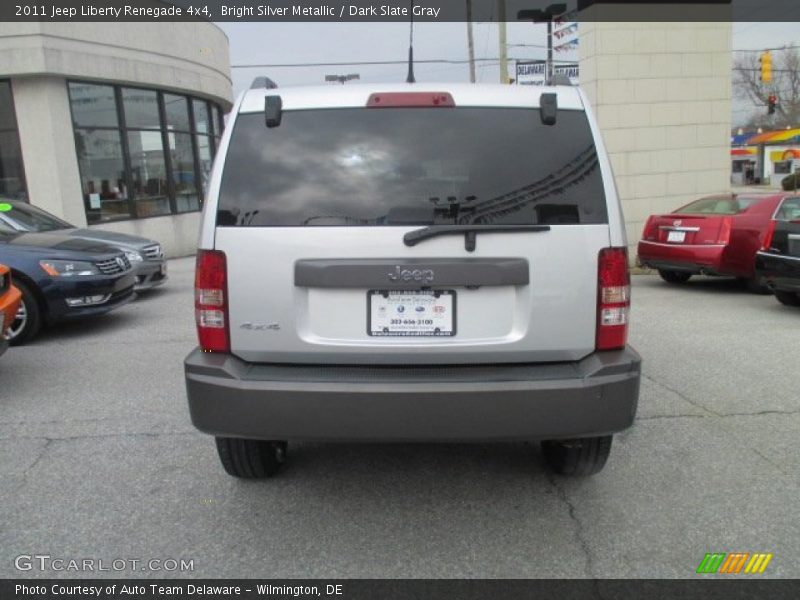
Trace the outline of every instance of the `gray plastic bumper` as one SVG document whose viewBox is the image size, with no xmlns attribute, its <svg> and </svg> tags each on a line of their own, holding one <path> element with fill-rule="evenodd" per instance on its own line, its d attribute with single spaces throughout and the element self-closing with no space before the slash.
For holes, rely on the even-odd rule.
<svg viewBox="0 0 800 600">
<path fill-rule="evenodd" d="M 591 354 L 578 362 L 545 364 L 436 366 L 346 366 L 251 364 L 231 355 L 204 353 L 195 348 L 184 361 L 190 416 L 197 429 L 214 435 L 260 439 L 370 441 L 433 441 L 512 440 L 596 436 L 620 431 L 632 425 L 638 402 L 641 358 L 631 347 L 623 350 Z"/>
</svg>

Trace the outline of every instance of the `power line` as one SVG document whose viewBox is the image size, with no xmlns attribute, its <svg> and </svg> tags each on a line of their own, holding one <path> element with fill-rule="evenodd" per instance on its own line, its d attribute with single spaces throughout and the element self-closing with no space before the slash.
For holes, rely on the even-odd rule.
<svg viewBox="0 0 800 600">
<path fill-rule="evenodd" d="M 733 70 L 739 72 L 758 72 L 762 70 L 759 68 L 739 67 L 734 67 Z M 791 73 L 798 72 L 794 69 L 777 69 L 773 68 L 772 71 L 774 73 Z"/>
<path fill-rule="evenodd" d="M 786 49 L 800 49 L 800 45 L 795 44 L 778 47 L 771 48 L 751 49 L 733 49 L 732 52 L 739 52 L 758 53 L 766 51 L 778 51 Z"/>
<path fill-rule="evenodd" d="M 408 64 L 406 60 L 395 60 L 393 61 L 357 61 L 347 62 L 313 63 L 251 64 L 231 65 L 231 68 L 292 68 L 315 67 L 352 66 L 370 66 L 393 65 L 403 65 Z M 468 63 L 469 59 L 429 59 L 419 60 L 415 59 L 415 64 L 442 64 L 459 65 Z M 498 63 L 499 58 L 495 57 L 475 58 L 475 62 Z M 509 57 L 508 61 L 532 61 L 537 59 L 526 57 Z M 553 62 L 563 62 L 567 63 L 575 61 L 557 59 Z"/>
</svg>

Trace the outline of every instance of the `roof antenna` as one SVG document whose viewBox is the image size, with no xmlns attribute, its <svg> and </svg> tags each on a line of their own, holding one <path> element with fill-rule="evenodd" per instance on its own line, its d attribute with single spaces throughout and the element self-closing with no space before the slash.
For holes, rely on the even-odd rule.
<svg viewBox="0 0 800 600">
<path fill-rule="evenodd" d="M 413 56 L 413 34 L 414 30 L 413 9 L 413 0 L 410 0 L 410 33 L 409 50 L 408 69 L 408 73 L 406 81 L 408 83 L 415 83 Z"/>
</svg>

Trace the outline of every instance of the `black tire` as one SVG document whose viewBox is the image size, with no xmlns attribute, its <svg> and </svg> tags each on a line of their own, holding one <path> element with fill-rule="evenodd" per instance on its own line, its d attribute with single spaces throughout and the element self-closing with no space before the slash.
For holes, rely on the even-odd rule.
<svg viewBox="0 0 800 600">
<path fill-rule="evenodd" d="M 665 281 L 669 283 L 675 284 L 679 284 L 684 283 L 688 281 L 692 275 L 691 273 L 677 271 L 663 270 L 659 269 L 658 272 L 661 278 Z"/>
<path fill-rule="evenodd" d="M 796 307 L 800 307 L 800 294 L 798 293 L 774 290 L 774 294 L 777 300 L 782 304 L 788 306 Z"/>
<path fill-rule="evenodd" d="M 277 473 L 285 460 L 287 448 L 287 443 L 283 441 L 267 441 L 235 438 L 215 437 L 219 458 L 226 472 L 231 476 L 248 479 L 254 479 L 270 477 Z"/>
<path fill-rule="evenodd" d="M 580 476 L 586 476 L 596 474 L 602 470 L 608 458 L 612 444 L 613 436 L 595 437 L 564 440 L 548 440 L 541 443 L 542 450 L 546 463 L 551 470 L 561 475 Z"/>
<path fill-rule="evenodd" d="M 19 289 L 22 295 L 22 299 L 17 317 L 11 324 L 8 331 L 10 345 L 15 346 L 19 346 L 33 339 L 38 333 L 42 326 L 42 310 L 36 297 L 28 285 L 15 279 L 12 284 Z"/>
<path fill-rule="evenodd" d="M 754 294 L 763 295 L 768 295 L 772 293 L 772 291 L 764 282 L 762 279 L 755 276 L 751 278 L 740 278 L 741 283 L 743 284 L 746 290 Z"/>
</svg>

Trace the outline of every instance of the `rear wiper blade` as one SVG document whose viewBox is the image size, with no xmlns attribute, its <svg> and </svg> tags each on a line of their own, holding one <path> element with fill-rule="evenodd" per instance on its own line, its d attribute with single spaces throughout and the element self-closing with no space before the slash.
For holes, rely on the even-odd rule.
<svg viewBox="0 0 800 600">
<path fill-rule="evenodd" d="M 413 246 L 424 240 L 443 235 L 465 233 L 465 249 L 470 252 L 475 250 L 477 233 L 500 232 L 512 233 L 517 232 L 544 232 L 552 229 L 549 225 L 527 224 L 518 225 L 435 225 L 422 228 L 406 233 L 403 238 L 405 245 Z"/>
</svg>

